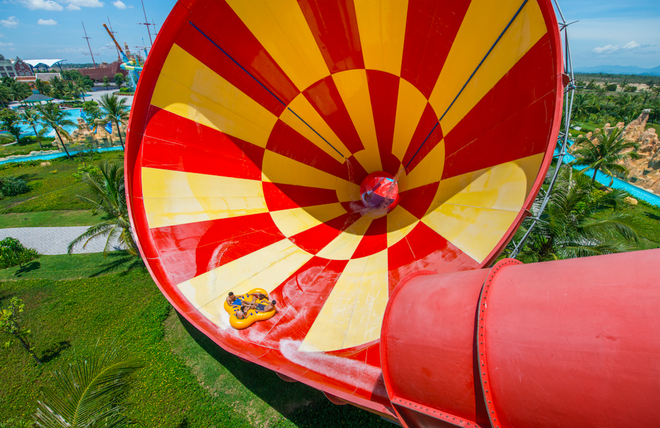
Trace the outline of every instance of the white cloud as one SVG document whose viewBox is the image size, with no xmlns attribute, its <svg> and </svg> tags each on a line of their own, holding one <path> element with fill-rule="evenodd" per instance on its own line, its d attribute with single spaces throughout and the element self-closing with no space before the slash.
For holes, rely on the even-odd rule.
<svg viewBox="0 0 660 428">
<path fill-rule="evenodd" d="M 97 0 L 63 0 L 68 3 L 67 10 L 80 10 L 80 8 L 85 7 L 92 8 L 103 7 L 104 3 Z"/>
<path fill-rule="evenodd" d="M 623 47 L 624 50 L 628 50 L 636 48 L 641 46 L 641 45 L 633 40 L 625 45 Z"/>
<path fill-rule="evenodd" d="M 12 46 L 15 44 L 11 43 L 6 43 L 0 42 L 0 47 Z"/>
<path fill-rule="evenodd" d="M 594 48 L 592 52 L 596 54 L 609 54 L 617 51 L 621 48 L 617 45 L 613 45 L 609 44 L 607 45 L 602 47 L 598 47 Z"/>
<path fill-rule="evenodd" d="M 15 28 L 19 25 L 19 21 L 15 16 L 10 16 L 8 19 L 4 20 L 0 20 L 0 24 L 6 27 L 7 28 Z"/>
<path fill-rule="evenodd" d="M 64 8 L 59 4 L 52 0 L 19 0 L 20 3 L 26 7 L 31 10 L 41 10 L 56 11 L 60 11 Z"/>
<path fill-rule="evenodd" d="M 43 25 L 47 26 L 56 25 L 57 23 L 55 20 L 51 19 L 43 20 L 45 19 L 39 19 L 38 21 L 38 25 Z"/>
<path fill-rule="evenodd" d="M 128 7 L 120 0 L 117 0 L 112 3 L 112 4 L 119 9 L 124 10 Z"/>
</svg>

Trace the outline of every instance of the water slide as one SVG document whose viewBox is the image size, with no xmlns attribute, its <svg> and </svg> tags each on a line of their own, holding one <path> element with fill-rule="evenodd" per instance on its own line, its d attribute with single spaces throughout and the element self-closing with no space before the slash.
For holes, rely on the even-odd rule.
<svg viewBox="0 0 660 428">
<path fill-rule="evenodd" d="M 558 23 L 551 0 L 339 0 L 335 1 L 283 0 L 179 0 L 162 28 L 143 70 L 132 109 L 127 138 L 126 172 L 129 212 L 139 246 L 154 280 L 179 313 L 228 352 L 277 372 L 283 380 L 302 382 L 323 391 L 334 404 L 352 404 L 407 426 L 558 426 L 616 426 L 624 415 L 629 425 L 646 426 L 660 415 L 650 402 L 660 397 L 658 377 L 660 365 L 649 358 L 660 353 L 660 341 L 650 333 L 660 320 L 649 308 L 660 303 L 660 294 L 647 269 L 637 269 L 637 285 L 643 284 L 644 300 L 613 279 L 605 301 L 616 300 L 617 287 L 626 289 L 636 317 L 646 325 L 626 337 L 630 322 L 592 336 L 599 323 L 584 320 L 620 320 L 619 305 L 582 306 L 598 290 L 589 269 L 630 280 L 621 267 L 643 257 L 612 256 L 604 261 L 573 261 L 520 266 L 508 259 L 489 269 L 526 216 L 550 165 L 560 125 L 564 84 Z M 276 315 L 240 331 L 232 327 L 224 305 L 229 292 L 240 294 L 260 287 L 277 303 Z M 562 403 L 544 393 L 571 390 L 595 369 L 605 387 L 581 385 L 587 400 Z M 623 382 L 635 404 L 622 411 L 610 401 Z M 478 317 L 491 283 L 498 294 L 489 318 Z M 624 370 L 645 361 L 610 389 L 611 369 Z M 565 409 L 591 404 L 581 420 Z M 490 341 L 479 343 L 479 330 L 490 331 Z M 612 358 L 595 368 L 590 364 L 604 355 Z M 650 251 L 644 260 L 658 259 L 658 254 Z"/>
</svg>

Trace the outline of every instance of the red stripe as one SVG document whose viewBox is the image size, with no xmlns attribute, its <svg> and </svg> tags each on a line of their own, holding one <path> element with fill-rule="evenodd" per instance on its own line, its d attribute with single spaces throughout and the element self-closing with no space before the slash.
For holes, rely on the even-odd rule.
<svg viewBox="0 0 660 428">
<path fill-rule="evenodd" d="M 163 264 L 168 267 L 168 272 L 172 283 L 177 284 L 247 255 L 285 238 L 276 226 L 268 213 L 252 215 L 208 221 L 151 229 L 151 235 L 160 255 Z"/>
<path fill-rule="evenodd" d="M 301 186 L 263 182 L 263 187 L 265 198 L 269 211 L 275 211 L 295 208 L 329 204 L 338 202 L 336 190 L 315 188 Z"/>
<path fill-rule="evenodd" d="M 368 256 L 379 252 L 387 248 L 387 216 L 373 220 L 364 236 L 360 242 L 353 255 L 351 258 L 354 259 Z"/>
<path fill-rule="evenodd" d="M 443 178 L 447 178 L 522 158 L 543 152 L 553 141 L 549 141 L 556 101 L 553 55 L 547 33 L 526 54 L 452 130 L 445 137 L 446 157 Z"/>
<path fill-rule="evenodd" d="M 434 199 L 440 182 L 436 182 L 428 185 L 422 186 L 409 190 L 400 193 L 400 199 L 399 204 L 414 216 L 419 219 L 422 219 L 426 213 Z"/>
<path fill-rule="evenodd" d="M 285 108 L 274 96 L 226 55 L 221 52 L 211 41 L 191 25 L 184 25 L 176 41 L 176 44 L 228 81 L 248 96 L 277 116 L 279 116 Z M 284 84 L 287 89 L 284 93 L 289 93 L 289 96 L 294 95 L 294 92 Z M 224 46 L 220 45 L 222 48 L 226 50 Z"/>
<path fill-rule="evenodd" d="M 345 180 L 350 180 L 349 169 L 347 165 L 341 163 L 328 154 L 282 121 L 278 120 L 269 137 L 266 148 L 269 150 L 317 169 Z M 306 183 L 299 183 L 303 185 Z"/>
<path fill-rule="evenodd" d="M 308 87 L 303 93 L 308 100 L 348 149 L 352 153 L 357 153 L 364 148 L 356 129 L 332 77 L 329 76 Z M 344 156 L 349 156 L 349 153 L 344 153 Z"/>
<path fill-rule="evenodd" d="M 299 340 L 304 338 L 324 304 L 326 299 L 343 271 L 348 261 L 329 261 L 325 259 L 314 257 L 299 269 L 272 292 L 269 297 L 277 301 L 279 319 L 275 317 L 263 326 L 269 330 L 267 338 L 268 343 L 273 341 L 277 348 L 279 339 L 295 339 Z"/>
<path fill-rule="evenodd" d="M 324 248 L 340 234 L 344 230 L 360 218 L 360 215 L 356 213 L 348 213 L 307 230 L 289 238 L 293 242 L 300 248 L 312 254 L 316 254 Z"/>
<path fill-rule="evenodd" d="M 392 147 L 398 97 L 399 77 L 389 73 L 375 70 L 366 70 L 367 76 L 372 108 L 382 166 L 384 171 L 394 175 L 398 172 L 399 167 L 401 163 L 392 153 Z"/>
<path fill-rule="evenodd" d="M 354 69 L 363 69 L 364 65 L 357 21 L 353 0 L 322 1 L 313 2 L 309 0 L 298 0 L 299 5 L 313 34 L 330 72 L 335 73 L 339 71 Z"/>
<path fill-rule="evenodd" d="M 388 286 L 389 294 L 391 294 L 393 290 L 403 278 L 419 270 L 417 263 L 407 240 L 404 238 L 388 248 Z"/>
<path fill-rule="evenodd" d="M 445 273 L 478 268 L 479 264 L 425 224 L 420 222 L 406 237 L 415 258 L 420 262 L 420 266 L 427 266 L 437 273 Z"/>
<path fill-rule="evenodd" d="M 427 104 L 421 118 L 410 142 L 403 160 L 403 165 L 409 165 L 406 170 L 408 174 L 412 171 L 437 144 L 442 140 L 443 136 L 442 130 L 440 125 L 436 125 L 438 121 L 438 116 L 429 103 Z"/>
<path fill-rule="evenodd" d="M 257 180 L 261 180 L 261 169 L 264 149 L 239 139 L 164 110 L 154 108 L 154 112 L 146 128 L 143 143 L 143 166 L 178 171 Z"/>
<path fill-rule="evenodd" d="M 287 105 L 299 94 L 297 88 L 242 21 L 225 1 L 212 1 L 204 3 L 194 10 L 192 20 L 195 24 L 205 35 L 209 37 L 230 56 L 270 90 Z M 214 46 L 209 48 L 208 56 L 219 56 L 224 55 L 221 50 Z"/>
<path fill-rule="evenodd" d="M 401 76 L 418 88 L 427 99 L 430 97 L 470 3 L 468 1 L 409 0 L 402 65 Z"/>
</svg>

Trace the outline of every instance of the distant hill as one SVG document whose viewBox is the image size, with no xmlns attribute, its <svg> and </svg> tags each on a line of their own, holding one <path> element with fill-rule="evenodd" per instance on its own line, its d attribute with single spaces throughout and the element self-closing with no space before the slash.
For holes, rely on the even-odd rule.
<svg viewBox="0 0 660 428">
<path fill-rule="evenodd" d="M 634 66 L 605 65 L 604 65 L 599 66 L 589 67 L 576 67 L 574 71 L 580 73 L 585 73 L 596 74 L 600 73 L 607 74 L 618 74 L 643 75 L 660 76 L 660 66 L 653 68 L 645 68 Z"/>
</svg>

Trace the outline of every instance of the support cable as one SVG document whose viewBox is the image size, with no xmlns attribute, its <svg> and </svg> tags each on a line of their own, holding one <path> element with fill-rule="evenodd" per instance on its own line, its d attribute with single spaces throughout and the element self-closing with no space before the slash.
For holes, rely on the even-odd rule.
<svg viewBox="0 0 660 428">
<path fill-rule="evenodd" d="M 288 110 L 292 113 L 334 150 L 342 157 L 346 159 L 346 157 L 336 148 L 329 142 L 318 132 L 289 107 L 286 107 L 288 105 L 276 95 L 258 79 L 245 68 L 231 56 L 214 41 L 193 23 L 189 21 L 189 24 L 193 26 L 196 30 L 215 46 L 242 70 L 254 80 L 269 93 Z"/>
<path fill-rule="evenodd" d="M 528 1 L 529 0 L 523 0 L 523 2 L 519 8 L 486 54 L 477 66 L 446 110 L 438 120 L 431 131 L 424 140 L 405 167 L 407 169 L 431 135 L 462 93 L 476 73 L 485 61 L 496 46 L 522 10 Z"/>
<path fill-rule="evenodd" d="M 557 162 L 548 187 L 536 213 L 531 216 L 532 223 L 527 229 L 523 236 L 514 247 L 509 256 L 511 258 L 515 258 L 520 252 L 525 242 L 538 222 L 544 222 L 541 217 L 552 195 L 552 191 L 556 183 L 567 150 L 570 134 L 570 126 L 572 109 L 576 87 L 572 61 L 568 31 L 568 26 L 575 22 L 567 23 L 563 14 L 556 0 L 553 0 L 558 14 L 561 21 L 560 26 L 560 31 L 564 33 L 565 56 L 564 59 L 564 73 L 569 76 L 570 80 L 564 91 L 565 100 L 564 104 L 565 108 L 564 113 L 564 131 L 559 134 L 558 142 L 561 142 L 561 147 L 557 155 Z"/>
</svg>

